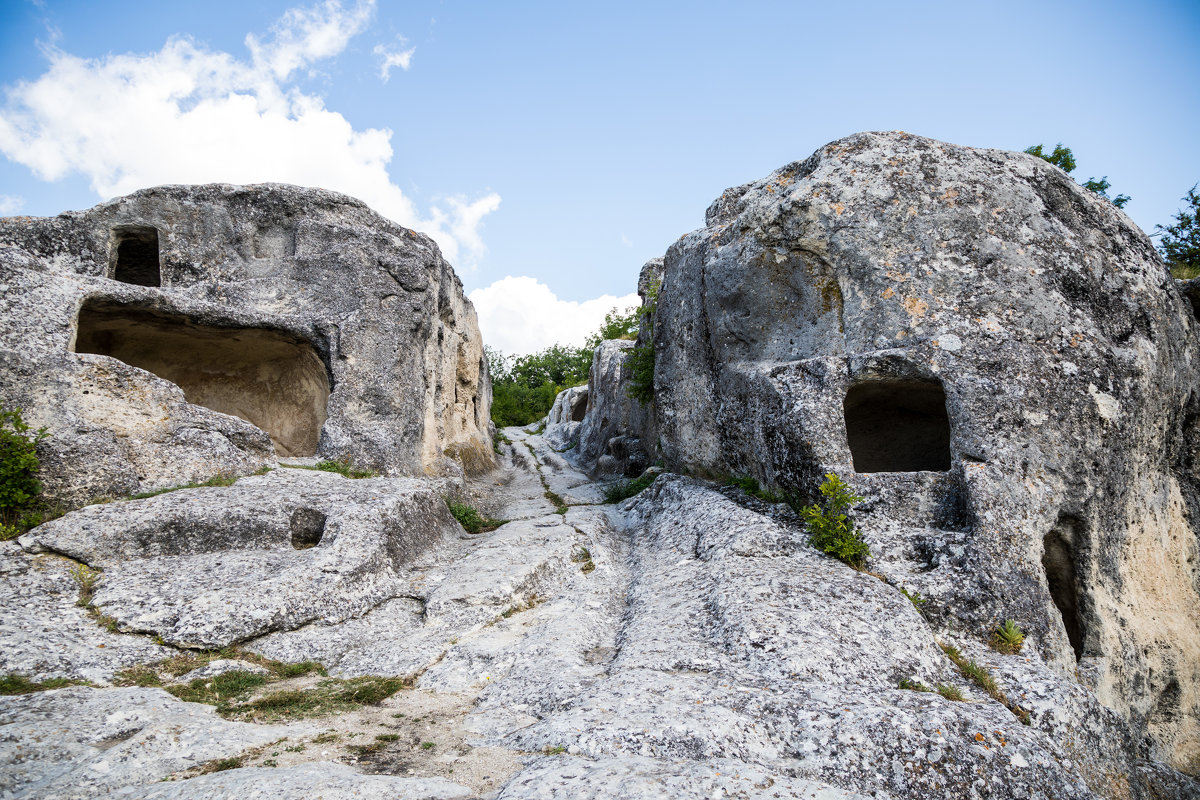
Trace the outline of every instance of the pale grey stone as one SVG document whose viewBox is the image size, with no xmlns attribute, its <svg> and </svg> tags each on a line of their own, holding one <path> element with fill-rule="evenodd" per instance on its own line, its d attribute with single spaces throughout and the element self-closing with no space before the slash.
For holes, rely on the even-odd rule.
<svg viewBox="0 0 1200 800">
<path fill-rule="evenodd" d="M 489 431 L 490 387 L 474 310 L 462 292 L 462 285 L 431 239 L 384 219 L 355 199 L 328 191 L 275 184 L 166 186 L 143 190 L 88 209 L 47 218 L 14 217 L 0 220 L 0 389 L 7 405 L 23 407 L 27 421 L 53 434 L 39 446 L 47 491 L 70 505 L 207 479 L 221 473 L 244 474 L 274 462 L 277 454 L 345 459 L 395 475 L 447 469 L 447 455 L 480 472 L 492 465 Z M 153 277 L 130 273 L 130 255 L 152 264 Z M 230 395 L 232 383 L 251 388 Z"/>
<path fill-rule="evenodd" d="M 316 762 L 283 768 L 244 768 L 224 771 L 185 780 L 154 784 L 122 796 L 137 800 L 310 800 L 315 797 L 324 800 L 448 800 L 472 796 L 470 789 L 440 778 L 415 778 L 379 775 L 365 775 L 344 764 L 332 762 Z"/>
</svg>

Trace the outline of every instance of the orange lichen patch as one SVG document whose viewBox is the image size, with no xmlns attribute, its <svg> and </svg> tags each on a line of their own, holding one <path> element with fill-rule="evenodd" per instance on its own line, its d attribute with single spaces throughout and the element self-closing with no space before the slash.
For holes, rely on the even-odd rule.
<svg viewBox="0 0 1200 800">
<path fill-rule="evenodd" d="M 838 216 L 842 215 L 845 209 L 844 203 L 837 202 L 832 205 L 833 209 Z"/>
<path fill-rule="evenodd" d="M 893 288 L 889 287 L 881 294 L 884 299 L 888 299 L 892 298 L 895 294 Z"/>
<path fill-rule="evenodd" d="M 953 188 L 948 188 L 944 194 L 939 198 L 952 206 L 955 205 L 954 198 L 959 197 L 959 192 Z"/>
<path fill-rule="evenodd" d="M 980 733 L 976 733 L 974 737 L 975 740 L 980 742 L 984 741 L 984 736 Z"/>
<path fill-rule="evenodd" d="M 904 282 L 909 279 L 910 276 L 906 273 L 899 272 L 898 270 L 889 269 L 886 273 L 887 276 L 892 279 L 899 282 Z"/>
<path fill-rule="evenodd" d="M 911 317 L 922 317 L 928 312 L 928 304 L 917 298 L 910 297 L 905 299 L 902 304 L 906 311 Z"/>
</svg>

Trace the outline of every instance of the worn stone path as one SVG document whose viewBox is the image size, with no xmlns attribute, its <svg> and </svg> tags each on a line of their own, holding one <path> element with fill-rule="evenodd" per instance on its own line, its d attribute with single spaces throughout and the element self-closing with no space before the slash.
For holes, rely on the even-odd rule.
<svg viewBox="0 0 1200 800">
<path fill-rule="evenodd" d="M 668 473 L 634 499 L 605 505 L 604 491 L 542 437 L 508 428 L 497 469 L 457 489 L 490 514 L 509 521 L 492 531 L 472 536 L 430 504 L 415 540 L 397 520 L 441 484 L 370 479 L 355 482 L 330 474 L 283 470 L 222 489 L 186 490 L 159 498 L 92 508 L 0 547 L 0 583 L 25 604 L 3 627 L 0 672 L 87 679 L 93 684 L 0 699 L 0 797 L 91 797 L 113 792 L 136 798 L 306 798 L 319 786 L 322 798 L 821 798 L 1093 798 L 1104 779 L 1158 768 L 1136 760 L 1120 719 L 1075 682 L 1063 680 L 1032 652 L 1007 657 L 931 624 L 895 583 L 916 573 L 887 514 L 863 516 L 878 573 L 863 574 L 813 550 L 792 514 L 731 489 Z M 209 706 L 181 701 L 159 688 L 106 688 L 121 668 L 177 653 L 146 634 L 110 632 L 72 601 L 71 560 L 50 551 L 125 553 L 121 575 L 137 574 L 138 547 L 149 547 L 163 570 L 174 564 L 162 549 L 178 536 L 146 523 L 164 509 L 196 508 L 178 519 L 229 521 L 250 506 L 261 510 L 252 547 L 175 556 L 220 581 L 223 570 L 265 559 L 304 581 L 313 569 L 338 567 L 322 550 L 358 554 L 356 572 L 327 582 L 320 615 L 260 614 L 278 606 L 287 581 L 272 583 L 273 598 L 239 593 L 239 614 L 270 631 L 231 641 L 250 654 L 283 662 L 320 661 L 334 677 L 400 676 L 413 685 L 381 702 L 332 716 L 263 724 L 224 720 Z M 121 593 L 106 596 L 102 577 L 95 593 L 99 614 L 121 609 L 115 628 L 154 623 L 166 581 L 121 582 Z M 954 644 L 990 671 L 1012 702 L 1006 707 L 970 682 L 948 660 L 939 644 Z M 298 508 L 323 509 L 329 518 L 318 546 L 295 551 L 284 536 Z M 89 544 L 79 530 L 112 531 L 133 519 L 145 526 L 135 539 Z M 324 680 L 308 674 L 258 689 L 310 691 Z M 210 602 L 192 617 L 217 631 L 229 615 Z M 344 613 L 338 606 L 369 593 L 381 598 L 366 610 Z M 896 686 L 952 687 L 964 700 Z M 229 758 L 238 767 L 200 776 L 201 768 Z M 1182 781 L 1175 796 L 1186 797 L 1192 785 L 1173 772 L 1161 781 Z M 937 586 L 936 571 L 921 573 L 928 586 Z"/>
</svg>

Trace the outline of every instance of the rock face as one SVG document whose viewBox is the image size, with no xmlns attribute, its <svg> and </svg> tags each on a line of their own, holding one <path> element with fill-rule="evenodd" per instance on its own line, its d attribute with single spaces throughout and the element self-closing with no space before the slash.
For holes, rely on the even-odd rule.
<svg viewBox="0 0 1200 800">
<path fill-rule="evenodd" d="M 600 475 L 616 475 L 637 476 L 658 458 L 657 431 L 653 407 L 629 396 L 630 369 L 627 362 L 632 348 L 653 346 L 653 305 L 662 277 L 663 259 L 652 259 L 643 266 L 639 277 L 638 292 L 642 300 L 642 317 L 637 340 L 633 342 L 618 340 L 604 341 L 595 351 L 589 375 L 588 407 L 579 431 L 578 461 Z"/>
<path fill-rule="evenodd" d="M 929 598 L 929 614 L 942 625 L 981 640 L 1001 620 L 1016 619 L 1039 654 L 1069 686 L 1076 680 L 1124 719 L 1141 752 L 1193 774 L 1200 773 L 1200 574 L 1194 521 L 1200 513 L 1200 370 L 1196 316 L 1144 234 L 1119 210 L 1041 160 L 1024 154 L 965 148 L 899 133 L 867 133 L 837 141 L 761 180 L 727 191 L 708 209 L 705 227 L 682 238 L 667 252 L 657 314 L 656 407 L 667 467 L 711 475 L 751 475 L 764 484 L 811 496 L 824 472 L 838 472 L 869 500 L 859 509 L 877 570 Z"/>
<path fill-rule="evenodd" d="M 442 470 L 447 455 L 478 471 L 492 464 L 487 424 L 491 397 L 475 314 L 456 277 L 430 238 L 388 222 L 348 196 L 282 185 L 160 187 L 52 218 L 0 219 L 0 276 L 6 288 L 0 301 L 0 394 L 7 405 L 23 407 L 26 420 L 51 432 L 40 448 L 48 494 L 70 504 L 200 480 L 222 473 L 246 473 L 283 455 L 343 459 L 392 474 Z"/>
<path fill-rule="evenodd" d="M 580 427 L 588 405 L 589 388 L 585 385 L 565 389 L 558 394 L 546 418 L 546 427 L 542 436 L 554 449 L 565 450 L 578 445 Z"/>
</svg>

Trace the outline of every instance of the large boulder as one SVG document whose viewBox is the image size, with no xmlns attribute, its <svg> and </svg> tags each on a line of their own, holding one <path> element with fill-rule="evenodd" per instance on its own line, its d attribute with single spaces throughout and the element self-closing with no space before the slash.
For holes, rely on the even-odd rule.
<svg viewBox="0 0 1200 800">
<path fill-rule="evenodd" d="M 1029 155 L 961 147 L 897 132 L 855 134 L 754 182 L 725 192 L 708 210 L 705 227 L 678 240 L 667 253 L 656 321 L 656 411 L 667 467 L 703 475 L 749 475 L 772 487 L 812 497 L 824 473 L 837 472 L 868 498 L 859 513 L 875 556 L 873 568 L 928 597 L 931 618 L 983 640 L 1000 620 L 1016 619 L 1049 666 L 1067 681 L 1078 681 L 1127 721 L 1142 752 L 1193 774 L 1200 772 L 1200 580 L 1195 520 L 1200 512 L 1200 373 L 1196 316 L 1145 235 L 1117 208 L 1045 162 Z"/>
<path fill-rule="evenodd" d="M 345 459 L 395 475 L 445 470 L 449 455 L 475 471 L 492 465 L 487 424 L 491 395 L 474 311 L 450 266 L 430 238 L 390 222 L 352 198 L 321 190 L 269 184 L 253 186 L 168 186 L 144 190 L 85 210 L 47 218 L 0 219 L 0 395 L 6 405 L 23 407 L 25 420 L 52 433 L 40 448 L 48 493 L 71 505 L 97 497 L 125 495 L 228 473 L 246 473 L 285 455 Z"/>
<path fill-rule="evenodd" d="M 587 385 L 566 388 L 559 392 L 546 418 L 546 426 L 542 436 L 554 448 L 561 451 L 575 447 L 579 440 L 579 431 L 588 403 L 589 389 Z"/>
<path fill-rule="evenodd" d="M 596 474 L 636 476 L 659 457 L 654 405 L 631 397 L 632 374 L 629 359 L 635 348 L 650 348 L 654 346 L 653 332 L 654 304 L 662 278 L 663 259 L 655 258 L 643 265 L 639 276 L 638 293 L 641 298 L 639 333 L 636 341 L 610 340 L 601 343 L 594 352 L 590 370 L 587 408 L 579 432 L 578 462 Z"/>
</svg>

